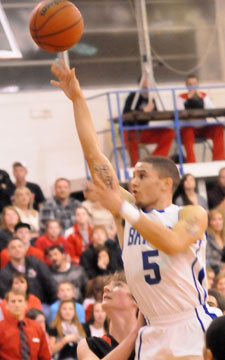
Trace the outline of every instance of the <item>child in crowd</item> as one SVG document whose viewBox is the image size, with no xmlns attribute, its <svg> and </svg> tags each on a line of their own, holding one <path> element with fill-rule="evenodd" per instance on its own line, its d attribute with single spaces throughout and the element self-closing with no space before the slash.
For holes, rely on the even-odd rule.
<svg viewBox="0 0 225 360">
<path fill-rule="evenodd" d="M 59 306 L 55 320 L 51 323 L 49 331 L 50 341 L 50 346 L 53 355 L 56 355 L 57 360 L 70 359 L 77 359 L 77 346 L 79 342 L 85 335 L 84 329 L 78 319 L 75 308 L 74 301 L 66 299 L 62 301 Z"/>
<path fill-rule="evenodd" d="M 83 306 L 74 300 L 75 294 L 75 288 L 73 284 L 68 281 L 64 281 L 58 284 L 58 289 L 57 294 L 58 300 L 50 306 L 50 319 L 51 323 L 55 318 L 60 304 L 60 301 L 69 300 L 73 300 L 75 307 L 77 316 L 80 322 L 83 323 L 85 322 L 85 312 Z"/>
<path fill-rule="evenodd" d="M 35 246 L 43 251 L 45 255 L 45 261 L 47 265 L 50 265 L 50 262 L 48 258 L 47 251 L 51 246 L 56 245 L 62 245 L 64 249 L 64 250 L 67 254 L 67 243 L 65 238 L 61 234 L 61 226 L 59 220 L 55 219 L 53 220 L 49 220 L 46 222 L 45 233 L 45 234 L 37 238 L 35 242 Z"/>
</svg>

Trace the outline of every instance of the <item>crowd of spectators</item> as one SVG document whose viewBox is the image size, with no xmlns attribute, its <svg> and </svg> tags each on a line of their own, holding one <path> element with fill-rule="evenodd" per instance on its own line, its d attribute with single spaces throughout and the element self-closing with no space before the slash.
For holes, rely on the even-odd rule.
<svg viewBox="0 0 225 360">
<path fill-rule="evenodd" d="M 26 165 L 20 162 L 14 162 L 13 167 L 14 182 L 9 179 L 11 184 L 8 190 L 8 197 L 4 198 L 1 214 L 0 239 L 0 320 L 4 321 L 4 326 L 15 327 L 13 331 L 16 341 L 11 351 L 8 346 L 3 346 L 4 337 L 2 337 L 0 347 L 0 354 L 9 351 L 12 359 L 29 359 L 25 356 L 36 356 L 41 359 L 77 359 L 76 350 L 78 342 L 88 335 L 103 336 L 108 330 L 106 315 L 101 306 L 104 283 L 107 276 L 123 268 L 121 253 L 117 239 L 114 221 L 112 215 L 98 204 L 87 190 L 87 198 L 82 202 L 70 196 L 71 192 L 69 180 L 63 177 L 55 180 L 54 195 L 51 199 L 46 199 L 40 187 L 36 184 L 26 181 L 27 171 Z M 36 330 L 39 344 L 35 345 L 26 333 L 35 321 L 32 336 Z M 19 340 L 22 344 L 21 331 L 26 339 L 25 350 L 19 347 Z"/>
<path fill-rule="evenodd" d="M 11 194 L 1 213 L 0 248 L 0 320 L 11 328 L 16 339 L 12 354 L 13 358 L 18 359 L 18 344 L 21 333 L 20 325 L 16 328 L 19 334 L 15 335 L 15 318 L 22 321 L 21 328 L 25 327 L 25 334 L 35 320 L 35 325 L 32 331 L 36 331 L 41 341 L 34 349 L 29 349 L 30 354 L 35 351 L 42 355 L 41 359 L 77 359 L 77 345 L 80 340 L 89 336 L 95 336 L 102 337 L 109 332 L 109 326 L 106 314 L 101 305 L 104 285 L 107 276 L 123 269 L 121 253 L 116 234 L 114 221 L 111 215 L 97 203 L 90 192 L 85 192 L 87 198 L 82 202 L 70 197 L 71 190 L 69 180 L 61 178 L 55 181 L 55 194 L 52 198 L 46 200 L 39 186 L 25 181 L 18 187 L 18 179 L 10 190 Z M 202 206 L 208 211 L 209 223 L 207 234 L 208 239 L 206 253 L 209 292 L 208 301 L 209 306 L 218 307 L 218 315 L 225 314 L 225 224 L 223 206 L 225 195 L 223 179 L 224 167 L 219 171 L 218 180 L 210 190 L 207 198 L 199 195 L 196 184 L 196 180 L 192 174 L 184 175 L 172 201 L 181 206 L 193 204 L 198 204 Z M 14 171 L 22 168 L 21 173 L 26 175 L 27 171 L 22 163 L 17 162 L 13 167 Z M 3 345 L 4 336 L 0 340 L 0 354 L 10 350 Z M 214 191 L 219 194 L 214 207 L 212 195 Z M 39 195 L 34 209 L 36 190 Z M 27 342 L 29 346 L 33 346 L 28 336 Z M 0 332 L 4 330 L 0 321 Z M 25 185 L 33 184 L 30 189 Z M 16 307 L 17 300 L 20 304 Z"/>
</svg>

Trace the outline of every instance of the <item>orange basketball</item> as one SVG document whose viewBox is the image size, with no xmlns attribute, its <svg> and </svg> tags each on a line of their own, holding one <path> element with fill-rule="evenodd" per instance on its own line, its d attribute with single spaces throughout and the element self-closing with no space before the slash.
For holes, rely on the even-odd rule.
<svg viewBox="0 0 225 360">
<path fill-rule="evenodd" d="M 68 0 L 44 0 L 37 5 L 32 12 L 29 24 L 30 32 L 33 39 L 40 48 L 52 52 L 59 52 L 67 50 L 77 43 L 80 39 L 82 34 L 84 25 L 82 15 L 76 6 Z"/>
</svg>

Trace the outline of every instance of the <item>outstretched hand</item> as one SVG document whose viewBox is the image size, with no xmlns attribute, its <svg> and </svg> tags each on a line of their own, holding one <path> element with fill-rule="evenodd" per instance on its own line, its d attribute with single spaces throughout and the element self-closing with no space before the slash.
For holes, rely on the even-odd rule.
<svg viewBox="0 0 225 360">
<path fill-rule="evenodd" d="M 118 184 L 113 182 L 110 187 L 105 185 L 102 180 L 101 178 L 96 175 L 95 178 L 95 184 L 90 182 L 87 182 L 87 187 L 89 191 L 94 192 L 96 199 L 100 202 L 102 206 L 111 212 L 114 216 L 118 216 L 120 215 L 120 211 L 123 201 L 123 200 L 120 189 Z"/>
<path fill-rule="evenodd" d="M 81 95 L 81 91 L 80 86 L 75 74 L 75 68 L 71 69 L 65 64 L 64 60 L 60 59 L 60 60 L 53 63 L 51 67 L 52 72 L 56 77 L 59 81 L 51 80 L 50 83 L 55 86 L 63 90 L 67 97 L 71 100 L 72 100 L 76 97 Z"/>
</svg>

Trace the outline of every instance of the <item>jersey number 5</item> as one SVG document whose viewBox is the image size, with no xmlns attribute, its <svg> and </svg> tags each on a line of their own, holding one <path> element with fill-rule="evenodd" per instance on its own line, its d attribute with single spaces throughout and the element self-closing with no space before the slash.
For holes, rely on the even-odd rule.
<svg viewBox="0 0 225 360">
<path fill-rule="evenodd" d="M 158 252 L 158 250 L 148 250 L 150 251 L 146 251 L 142 252 L 143 268 L 145 270 L 152 270 L 151 274 L 145 275 L 145 280 L 149 285 L 153 285 L 157 284 L 161 281 L 161 277 L 159 265 L 157 263 L 153 262 L 150 261 L 152 257 L 155 257 L 159 255 Z"/>
</svg>

